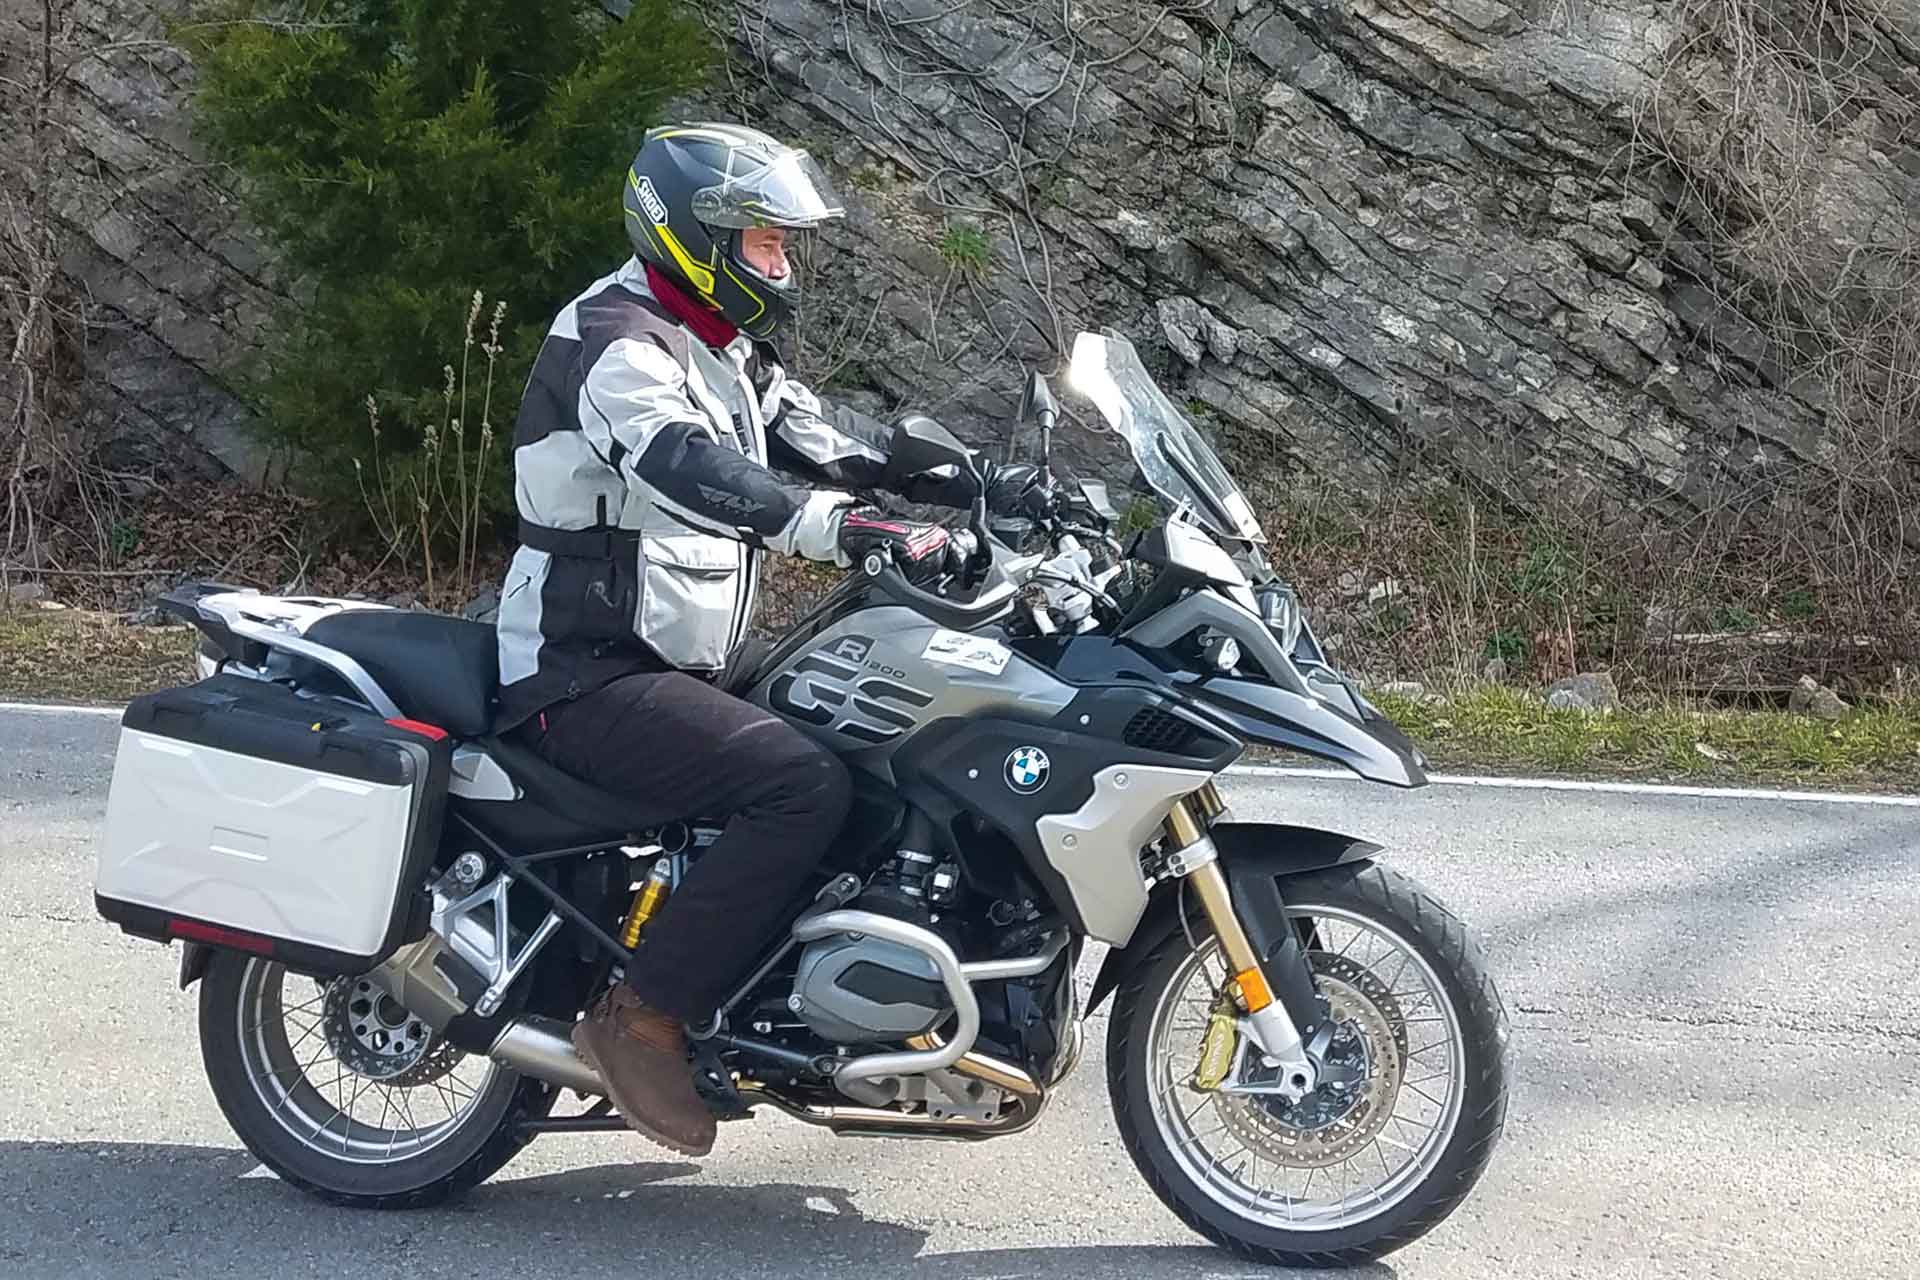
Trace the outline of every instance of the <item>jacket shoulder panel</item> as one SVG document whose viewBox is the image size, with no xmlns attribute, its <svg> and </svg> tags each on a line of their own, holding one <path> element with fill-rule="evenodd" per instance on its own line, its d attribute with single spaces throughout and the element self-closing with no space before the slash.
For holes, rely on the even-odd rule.
<svg viewBox="0 0 1920 1280">
<path fill-rule="evenodd" d="M 685 371 L 691 358 L 690 334 L 655 300 L 619 284 L 615 284 L 591 296 L 581 299 L 576 307 L 582 367 L 591 369 L 611 345 L 624 339 L 646 341 L 664 350 L 681 370 Z"/>
</svg>

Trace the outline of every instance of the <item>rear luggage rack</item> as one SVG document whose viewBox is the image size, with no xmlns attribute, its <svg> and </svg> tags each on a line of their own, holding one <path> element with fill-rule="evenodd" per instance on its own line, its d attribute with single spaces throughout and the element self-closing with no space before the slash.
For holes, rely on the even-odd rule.
<svg viewBox="0 0 1920 1280">
<path fill-rule="evenodd" d="M 269 599 L 315 618 L 337 611 L 349 602 L 293 597 L 261 597 L 250 591 L 216 583 L 193 583 L 176 589 L 159 598 L 158 607 L 194 625 L 228 656 L 251 665 L 263 665 L 264 658 L 256 659 L 246 651 L 250 645 L 304 659 L 336 675 L 385 720 L 401 719 L 401 709 L 363 666 L 348 655 L 314 642 L 285 626 L 276 626 L 248 613 L 247 599 Z M 381 609 L 387 606 L 351 601 L 353 608 Z"/>
</svg>

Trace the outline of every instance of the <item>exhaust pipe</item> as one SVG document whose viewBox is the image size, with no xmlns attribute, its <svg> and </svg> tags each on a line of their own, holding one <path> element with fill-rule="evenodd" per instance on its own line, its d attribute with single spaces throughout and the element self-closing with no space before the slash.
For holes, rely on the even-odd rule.
<svg viewBox="0 0 1920 1280">
<path fill-rule="evenodd" d="M 792 1118 L 822 1128 L 840 1137 L 944 1138 L 966 1140 L 983 1140 L 1024 1131 L 1038 1120 L 1049 1098 L 1046 1094 L 1018 1099 L 996 1120 L 986 1121 L 963 1118 L 936 1119 L 921 1113 L 912 1114 L 882 1109 L 804 1104 L 784 1098 L 756 1082 L 742 1082 L 739 1091 L 752 1102 L 764 1102 Z"/>
<path fill-rule="evenodd" d="M 982 1081 L 1018 1097 L 1033 1100 L 1042 1097 L 1044 1090 L 1027 1072 L 1009 1063 L 982 1053 L 968 1052 L 955 1061 L 950 1069 L 963 1076 Z M 942 1039 L 936 1032 L 908 1039 L 907 1044 L 917 1050 L 937 1050 L 944 1047 Z"/>
<path fill-rule="evenodd" d="M 998 1120 L 941 1119 L 874 1108 L 807 1105 L 788 1101 L 755 1082 L 741 1082 L 740 1091 L 751 1099 L 768 1103 L 790 1116 L 842 1136 L 990 1138 L 1018 1132 L 1035 1123 L 1049 1098 L 1046 1091 L 1016 1066 L 973 1053 L 955 1062 L 954 1071 L 999 1086 L 1019 1099 Z M 510 1023 L 495 1041 L 489 1057 L 530 1077 L 592 1097 L 606 1095 L 598 1074 L 574 1051 L 566 1025 L 552 1018 L 523 1017 Z"/>
<path fill-rule="evenodd" d="M 539 1017 L 525 1017 L 510 1022 L 495 1041 L 489 1053 L 491 1059 L 531 1077 L 560 1087 L 573 1089 L 585 1096 L 605 1096 L 606 1090 L 595 1070 L 577 1055 L 570 1040 L 570 1027 L 554 1019 Z"/>
</svg>

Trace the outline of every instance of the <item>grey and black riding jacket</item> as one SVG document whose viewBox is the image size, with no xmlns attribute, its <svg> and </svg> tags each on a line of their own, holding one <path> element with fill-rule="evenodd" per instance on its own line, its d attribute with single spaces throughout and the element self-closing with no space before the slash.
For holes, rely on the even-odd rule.
<svg viewBox="0 0 1920 1280">
<path fill-rule="evenodd" d="M 633 260 L 590 286 L 556 316 L 530 376 L 516 426 L 514 460 L 521 543 L 503 583 L 498 623 L 501 702 L 495 731 L 503 733 L 557 702 L 578 697 L 641 669 L 721 672 L 749 630 L 763 550 L 843 564 L 838 548 L 839 516 L 855 500 L 843 491 L 810 489 L 784 482 L 768 463 L 846 489 L 886 488 L 919 501 L 942 502 L 941 482 L 899 475 L 889 463 L 890 431 L 878 421 L 845 408 L 828 411 L 806 387 L 787 377 L 771 347 L 740 336 L 723 348 L 708 347 L 654 296 L 641 263 Z"/>
</svg>

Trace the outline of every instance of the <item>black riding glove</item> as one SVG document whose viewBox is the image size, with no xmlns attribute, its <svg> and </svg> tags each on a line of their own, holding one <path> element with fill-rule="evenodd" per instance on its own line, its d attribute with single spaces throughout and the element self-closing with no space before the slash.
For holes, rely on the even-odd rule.
<svg viewBox="0 0 1920 1280">
<path fill-rule="evenodd" d="M 1002 515 L 1029 515 L 1027 496 L 1037 480 L 1037 469 L 1029 464 L 996 464 L 990 458 L 976 454 L 975 460 L 985 482 L 989 512 Z M 981 486 L 971 473 L 950 467 L 952 474 L 924 473 L 900 478 L 889 487 L 912 502 L 964 510 L 970 507 Z"/>
<path fill-rule="evenodd" d="M 910 581 L 920 583 L 936 577 L 948 568 L 950 545 L 948 531 L 944 526 L 895 518 L 870 507 L 858 507 L 847 510 L 841 520 L 837 544 L 854 566 L 861 566 L 872 552 L 887 555 Z"/>
</svg>

